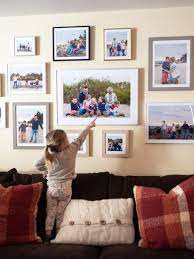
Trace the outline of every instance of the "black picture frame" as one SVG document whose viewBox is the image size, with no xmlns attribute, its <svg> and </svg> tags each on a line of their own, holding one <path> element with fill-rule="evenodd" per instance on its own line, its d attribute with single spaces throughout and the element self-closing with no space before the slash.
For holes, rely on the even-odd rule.
<svg viewBox="0 0 194 259">
<path fill-rule="evenodd" d="M 89 60 L 91 59 L 90 42 L 90 26 L 70 26 L 66 27 L 54 27 L 52 28 L 53 42 L 53 61 L 80 61 Z M 57 57 L 56 46 L 56 35 L 57 31 L 65 32 L 65 30 L 75 30 L 76 28 L 78 29 L 82 29 L 86 28 L 86 44 L 85 48 L 86 48 L 85 52 L 86 52 L 85 56 L 77 56 L 79 57 L 73 56 L 67 57 L 63 56 L 61 57 Z"/>
</svg>

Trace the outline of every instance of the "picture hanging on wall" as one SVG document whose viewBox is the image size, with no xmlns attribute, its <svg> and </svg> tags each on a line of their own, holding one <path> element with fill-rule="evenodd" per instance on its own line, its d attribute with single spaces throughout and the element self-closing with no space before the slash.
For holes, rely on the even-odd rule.
<svg viewBox="0 0 194 259">
<path fill-rule="evenodd" d="M 149 76 L 149 90 L 154 91 L 179 90 L 192 90 L 192 81 L 194 77 L 192 72 L 194 68 L 193 63 L 194 37 L 165 37 L 161 38 L 149 38 L 149 69 L 150 67 Z"/>
<path fill-rule="evenodd" d="M 194 103 L 151 103 L 147 105 L 147 115 L 146 138 L 146 142 L 149 143 L 194 143 Z"/>
<path fill-rule="evenodd" d="M 103 156 L 108 157 L 128 157 L 129 155 L 129 131 L 113 131 L 109 130 L 107 131 L 103 131 L 103 141 L 102 139 L 103 145 Z"/>
<path fill-rule="evenodd" d="M 56 61 L 79 60 L 89 60 L 90 58 L 90 27 L 88 26 L 74 26 L 72 27 L 53 27 L 53 60 Z"/>
<path fill-rule="evenodd" d="M 7 91 L 8 95 L 14 94 L 15 95 L 20 95 L 31 94 L 29 95 L 45 94 L 46 92 L 46 64 L 42 63 L 38 64 L 10 64 L 8 65 L 7 80 Z"/>
<path fill-rule="evenodd" d="M 89 155 L 89 134 L 86 138 L 86 139 L 80 148 L 77 154 L 78 154 L 78 157 L 88 157 Z M 67 132 L 67 136 L 70 143 L 74 142 L 79 136 L 81 132 L 82 131 L 77 131 L 74 130 L 70 131 L 65 131 Z"/>
<path fill-rule="evenodd" d="M 49 126 L 49 103 L 14 103 L 13 106 L 13 143 L 14 149 L 35 149 L 42 148 L 46 145 L 45 139 Z"/>
<path fill-rule="evenodd" d="M 5 102 L 0 101 L 0 128 L 6 128 L 6 106 Z"/>
<path fill-rule="evenodd" d="M 27 37 L 15 37 L 14 40 L 14 50 L 15 56 L 32 56 L 36 55 L 36 41 L 34 36 L 29 36 Z"/>
<path fill-rule="evenodd" d="M 97 124 L 100 125 L 105 125 L 138 124 L 138 69 L 87 69 L 83 70 L 57 70 L 57 89 L 58 125 L 87 125 L 94 117 L 98 117 Z"/>
<path fill-rule="evenodd" d="M 104 32 L 104 60 L 124 60 L 131 59 L 131 32 L 132 30 L 128 28 L 123 28 L 125 29 L 105 29 Z"/>
</svg>

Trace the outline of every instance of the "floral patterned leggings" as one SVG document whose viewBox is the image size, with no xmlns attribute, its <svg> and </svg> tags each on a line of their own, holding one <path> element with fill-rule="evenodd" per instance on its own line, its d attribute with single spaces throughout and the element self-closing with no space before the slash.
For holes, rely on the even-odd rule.
<svg viewBox="0 0 194 259">
<path fill-rule="evenodd" d="M 52 185 L 48 187 L 47 192 L 47 208 L 46 227 L 45 225 L 46 233 L 47 235 L 51 235 L 51 233 L 56 219 L 56 227 L 58 231 L 60 227 L 62 222 L 65 209 L 70 201 L 71 200 L 72 190 L 71 185 L 72 187 L 72 181 L 70 180 L 63 183 L 52 184 Z"/>
</svg>

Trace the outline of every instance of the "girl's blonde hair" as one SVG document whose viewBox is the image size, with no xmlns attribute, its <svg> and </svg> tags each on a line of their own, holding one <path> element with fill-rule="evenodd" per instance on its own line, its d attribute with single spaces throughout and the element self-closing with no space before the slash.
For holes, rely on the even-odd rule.
<svg viewBox="0 0 194 259">
<path fill-rule="evenodd" d="M 45 157 L 45 162 L 47 167 L 51 166 L 51 165 L 55 159 L 56 161 L 55 155 L 65 149 L 69 148 L 69 143 L 66 132 L 64 130 L 58 129 L 57 130 L 53 130 L 49 132 L 46 136 L 46 140 L 47 144 L 45 150 L 44 159 Z"/>
</svg>

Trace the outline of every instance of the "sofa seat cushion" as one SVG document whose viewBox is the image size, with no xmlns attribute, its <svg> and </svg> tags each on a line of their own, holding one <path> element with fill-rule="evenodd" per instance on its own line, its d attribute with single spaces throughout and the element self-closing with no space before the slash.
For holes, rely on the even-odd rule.
<svg viewBox="0 0 194 259">
<path fill-rule="evenodd" d="M 22 259 L 31 257 L 32 258 L 41 258 L 43 257 L 48 259 L 51 258 L 72 259 L 96 259 L 98 258 L 100 253 L 100 249 L 96 247 L 91 246 L 75 245 L 57 245 L 51 244 L 53 245 L 39 244 L 28 244 L 24 245 L 13 245 L 5 246 L 0 248 L 1 258 L 13 258 L 17 257 Z"/>
<path fill-rule="evenodd" d="M 100 256 L 99 259 L 150 259 L 193 259 L 194 257 L 194 253 L 193 251 L 185 250 L 158 250 L 150 249 L 146 248 L 146 249 L 138 247 L 138 245 L 136 244 L 131 244 L 129 245 L 122 245 L 108 246 L 103 248 Z"/>
</svg>

